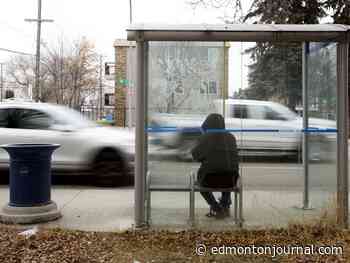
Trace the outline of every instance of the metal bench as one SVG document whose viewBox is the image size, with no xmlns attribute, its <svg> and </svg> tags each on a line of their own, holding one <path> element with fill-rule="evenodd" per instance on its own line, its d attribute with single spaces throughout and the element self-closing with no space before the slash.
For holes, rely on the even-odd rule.
<svg viewBox="0 0 350 263">
<path fill-rule="evenodd" d="M 190 173 L 189 184 L 187 185 L 155 185 L 151 184 L 151 173 L 148 171 L 146 179 L 146 196 L 145 200 L 146 212 L 146 223 L 150 225 L 151 215 L 151 192 L 189 192 L 189 202 L 190 200 L 189 209 L 189 222 L 191 226 L 194 226 L 195 220 L 195 192 L 234 192 L 234 203 L 233 201 L 234 209 L 234 220 L 236 224 L 241 228 L 243 224 L 243 198 L 241 177 L 238 178 L 237 184 L 235 187 L 223 188 L 213 188 L 203 187 L 197 184 L 195 178 L 195 173 L 193 172 Z"/>
</svg>

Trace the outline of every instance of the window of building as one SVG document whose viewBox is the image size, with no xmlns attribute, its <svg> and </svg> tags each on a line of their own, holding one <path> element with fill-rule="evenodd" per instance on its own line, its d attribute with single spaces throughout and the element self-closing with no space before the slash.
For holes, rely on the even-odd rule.
<svg viewBox="0 0 350 263">
<path fill-rule="evenodd" d="M 106 106 L 113 106 L 115 103 L 115 97 L 113 93 L 107 93 L 109 94 L 105 94 L 105 98 L 104 103 Z"/>
<path fill-rule="evenodd" d="M 218 93 L 217 82 L 213 80 L 208 80 L 210 81 L 202 81 L 202 85 L 200 87 L 200 94 L 202 94 L 217 95 Z"/>
</svg>

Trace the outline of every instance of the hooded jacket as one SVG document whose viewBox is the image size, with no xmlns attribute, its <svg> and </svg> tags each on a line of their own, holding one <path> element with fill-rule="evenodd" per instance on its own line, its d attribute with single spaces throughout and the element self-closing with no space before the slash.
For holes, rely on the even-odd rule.
<svg viewBox="0 0 350 263">
<path fill-rule="evenodd" d="M 207 174 L 226 174 L 238 177 L 239 172 L 238 155 L 236 140 L 234 136 L 230 133 L 225 131 L 225 125 L 224 118 L 219 114 L 210 114 L 203 123 L 202 126 L 203 134 L 200 136 L 198 144 L 192 149 L 192 155 L 195 160 L 201 162 L 201 165 L 198 172 L 198 178 L 200 182 Z"/>
</svg>

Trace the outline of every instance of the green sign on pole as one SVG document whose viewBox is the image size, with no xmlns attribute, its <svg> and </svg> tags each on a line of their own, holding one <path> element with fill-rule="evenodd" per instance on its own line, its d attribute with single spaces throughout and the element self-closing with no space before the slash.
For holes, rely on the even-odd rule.
<svg viewBox="0 0 350 263">
<path fill-rule="evenodd" d="M 127 79 L 120 79 L 119 82 L 119 84 L 126 86 L 127 86 L 129 82 L 128 81 Z"/>
</svg>

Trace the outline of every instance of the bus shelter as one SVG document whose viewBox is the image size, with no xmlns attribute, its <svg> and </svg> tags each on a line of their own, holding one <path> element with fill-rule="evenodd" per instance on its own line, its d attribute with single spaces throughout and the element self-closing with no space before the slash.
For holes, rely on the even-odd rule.
<svg viewBox="0 0 350 263">
<path fill-rule="evenodd" d="M 333 141 L 333 152 L 325 154 L 332 159 L 332 166 L 325 178 L 334 184 L 335 201 L 337 222 L 345 229 L 348 225 L 348 69 L 350 27 L 343 25 L 265 25 L 261 24 L 249 25 L 240 24 L 236 25 L 168 25 L 134 24 L 127 29 L 129 41 L 136 41 L 136 138 L 135 175 L 135 225 L 140 228 L 147 223 L 146 208 L 146 177 L 153 169 L 150 164 L 150 138 L 154 132 L 153 119 L 154 112 L 169 121 L 175 113 L 183 119 L 189 116 L 218 111 L 210 108 L 218 100 L 222 101 L 219 112 L 226 117 L 231 108 L 225 106 L 228 99 L 227 74 L 234 74 L 231 70 L 227 70 L 227 43 L 244 43 L 253 42 L 257 45 L 277 46 L 282 43 L 286 45 L 284 56 L 274 67 L 279 67 L 283 61 L 292 57 L 288 52 L 295 52 L 289 45 L 300 51 L 300 68 L 290 69 L 286 66 L 286 90 L 273 97 L 274 101 L 297 105 L 293 110 L 303 109 L 299 120 L 301 126 L 295 127 L 301 133 L 300 149 L 299 149 L 301 169 L 299 180 L 302 185 L 302 199 L 299 205 L 302 209 L 310 209 L 310 174 L 324 171 L 323 165 L 311 166 L 323 151 L 322 145 L 318 144 L 318 156 L 313 156 L 311 152 L 314 147 L 314 138 L 325 138 L 326 133 Z M 284 129 L 273 127 L 266 129 L 258 126 L 253 130 L 244 125 L 249 122 L 249 117 L 239 116 L 241 127 L 236 127 L 230 131 L 236 132 L 237 141 L 242 141 L 242 147 L 250 148 L 249 143 L 245 143 L 242 138 L 246 138 L 248 142 L 250 137 L 259 133 L 270 134 L 262 136 L 272 141 L 277 138 L 276 145 L 295 137 L 287 135 L 294 132 L 289 126 Z M 283 96 L 298 85 L 293 82 L 292 73 L 300 70 L 301 80 L 299 102 Z M 156 133 L 176 132 L 179 127 L 171 124 L 162 126 Z M 205 59 L 204 65 L 196 63 L 204 53 Z M 323 124 L 316 127 L 314 123 L 316 119 L 323 119 Z M 209 79 L 203 80 L 203 74 L 213 76 Z M 192 69 L 201 68 L 202 75 Z M 201 125 L 197 122 L 189 126 L 193 127 Z M 188 87 L 196 87 L 187 93 Z M 159 74 L 163 69 L 165 78 Z M 185 98 L 192 98 L 185 103 Z M 262 104 L 266 109 L 269 104 Z M 246 206 L 243 200 L 243 211 Z M 243 95 L 234 93 L 236 97 Z M 170 74 L 171 69 L 176 73 Z"/>
</svg>

